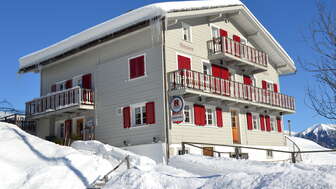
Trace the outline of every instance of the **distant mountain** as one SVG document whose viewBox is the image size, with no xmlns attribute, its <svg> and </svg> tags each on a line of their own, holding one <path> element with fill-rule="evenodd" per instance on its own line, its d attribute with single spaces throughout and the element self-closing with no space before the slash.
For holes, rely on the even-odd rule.
<svg viewBox="0 0 336 189">
<path fill-rule="evenodd" d="M 311 140 L 317 143 L 322 146 L 327 148 L 336 149 L 336 125 L 330 124 L 317 124 L 303 131 L 296 134 L 295 136 Z"/>
</svg>

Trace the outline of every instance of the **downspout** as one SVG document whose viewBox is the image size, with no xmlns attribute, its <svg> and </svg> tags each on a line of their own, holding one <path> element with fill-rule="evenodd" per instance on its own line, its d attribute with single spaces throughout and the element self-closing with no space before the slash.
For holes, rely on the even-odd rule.
<svg viewBox="0 0 336 189">
<path fill-rule="evenodd" d="M 168 164 L 170 154 L 169 143 L 169 130 L 170 126 L 169 111 L 168 103 L 167 82 L 166 61 L 165 44 L 165 37 L 166 23 L 166 19 L 165 16 L 162 20 L 162 54 L 163 72 L 164 76 L 163 78 L 164 86 L 164 105 L 165 123 L 165 131 L 164 129 L 165 135 L 166 153 L 166 164 Z"/>
</svg>

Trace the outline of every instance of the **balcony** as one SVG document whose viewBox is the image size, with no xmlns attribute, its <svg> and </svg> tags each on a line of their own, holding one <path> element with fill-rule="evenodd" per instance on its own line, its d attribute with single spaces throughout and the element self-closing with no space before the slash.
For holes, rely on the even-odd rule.
<svg viewBox="0 0 336 189">
<path fill-rule="evenodd" d="M 295 113 L 295 102 L 294 98 L 283 94 L 277 93 L 271 91 L 237 82 L 223 79 L 215 77 L 198 72 L 187 70 L 177 70 L 179 71 L 170 72 L 168 76 L 169 78 L 170 94 L 175 95 L 192 94 L 204 96 L 221 100 L 230 101 L 234 103 L 239 103 L 243 104 L 252 105 L 259 107 L 276 110 L 285 113 Z"/>
<path fill-rule="evenodd" d="M 207 41 L 208 55 L 210 60 L 224 60 L 226 63 L 233 64 L 236 66 L 242 67 L 242 69 L 249 70 L 253 73 L 257 73 L 267 71 L 267 66 L 269 62 L 268 55 L 264 52 L 255 48 L 246 45 L 226 37 L 221 37 L 219 38 L 215 38 L 211 40 Z"/>
<path fill-rule="evenodd" d="M 70 89 L 49 94 L 33 100 L 26 103 L 26 116 L 31 117 L 50 115 L 52 114 L 61 113 L 77 112 L 83 110 L 92 110 L 94 107 L 94 92 L 90 89 L 84 89 L 79 87 L 75 87 Z"/>
</svg>

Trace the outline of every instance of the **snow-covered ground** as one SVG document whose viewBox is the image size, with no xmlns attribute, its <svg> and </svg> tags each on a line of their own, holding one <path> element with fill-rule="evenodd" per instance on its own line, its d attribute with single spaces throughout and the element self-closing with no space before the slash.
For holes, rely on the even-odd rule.
<svg viewBox="0 0 336 189">
<path fill-rule="evenodd" d="M 146 188 L 160 189 L 167 188 L 272 188 L 336 188 L 336 153 L 331 153 L 308 155 L 303 156 L 304 161 L 296 164 L 281 162 L 260 162 L 248 160 L 239 160 L 224 158 L 215 158 L 193 155 L 175 156 L 170 159 L 169 166 L 156 163 L 150 159 L 118 148 L 103 144 L 97 141 L 83 141 L 75 142 L 72 147 L 59 146 L 28 134 L 11 124 L 0 123 L 0 188 L 10 189 L 21 188 L 86 188 L 95 180 L 105 174 L 118 164 L 126 155 L 130 156 L 132 168 L 127 170 L 124 165 L 111 175 L 109 181 L 103 188 L 107 189 Z M 302 150 L 309 150 L 322 149 L 324 148 L 311 141 L 303 139 L 292 137 Z"/>
</svg>

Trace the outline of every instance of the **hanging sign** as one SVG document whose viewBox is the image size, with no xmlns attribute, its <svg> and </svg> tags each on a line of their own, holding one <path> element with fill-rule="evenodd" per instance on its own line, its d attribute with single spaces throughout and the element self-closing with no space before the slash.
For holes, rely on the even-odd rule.
<svg viewBox="0 0 336 189">
<path fill-rule="evenodd" d="M 183 98 L 180 96 L 173 96 L 170 101 L 170 108 L 172 111 L 172 116 L 171 118 L 173 122 L 182 122 L 184 119 L 184 115 L 183 111 L 185 103 Z"/>
</svg>

